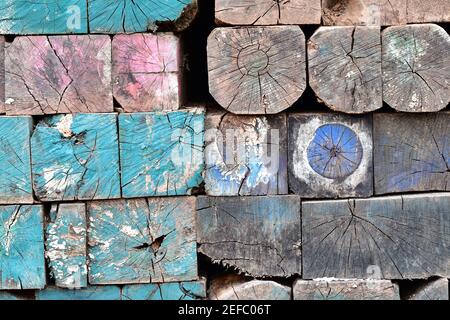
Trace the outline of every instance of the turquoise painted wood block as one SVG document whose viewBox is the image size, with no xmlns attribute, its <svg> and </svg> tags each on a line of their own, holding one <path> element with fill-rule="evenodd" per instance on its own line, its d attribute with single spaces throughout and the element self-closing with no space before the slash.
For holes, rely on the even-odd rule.
<svg viewBox="0 0 450 320">
<path fill-rule="evenodd" d="M 10 301 L 29 300 L 33 298 L 32 294 L 30 297 L 30 294 L 26 291 L 29 294 L 24 294 L 24 291 L 22 290 L 15 290 L 13 291 L 0 291 L 0 301 Z"/>
<path fill-rule="evenodd" d="M 189 281 L 198 279 L 197 270 L 196 234 L 195 221 L 195 197 L 172 197 L 169 198 L 129 199 L 89 202 L 87 206 L 89 221 L 88 233 L 89 283 L 97 285 Z"/>
<path fill-rule="evenodd" d="M 171 283 L 153 284 L 127 285 L 122 288 L 122 300 L 197 300 L 206 298 L 206 281 L 203 279 L 198 281 L 186 282 Z"/>
<path fill-rule="evenodd" d="M 191 19 L 195 16 L 197 0 L 160 0 L 156 1 L 140 0 L 128 1 L 130 0 L 88 0 L 89 12 L 89 23 L 90 31 L 94 33 L 122 33 L 145 32 L 149 30 L 156 30 L 158 22 L 167 23 L 174 22 L 182 16 L 184 21 L 179 21 L 176 24 L 176 29 L 183 29 L 188 25 Z"/>
<path fill-rule="evenodd" d="M 30 140 L 33 124 L 31 117 L 10 117 L 4 116 L 0 118 L 0 203 L 6 204 L 29 203 L 33 203 L 33 197 L 31 179 Z"/>
<path fill-rule="evenodd" d="M 83 200 L 120 198 L 119 158 L 116 114 L 75 114 L 73 115 L 58 115 L 45 118 L 37 124 L 31 139 L 33 183 L 35 193 L 39 200 L 46 201 Z"/>
<path fill-rule="evenodd" d="M 121 291 L 120 287 L 116 286 L 91 286 L 86 288 L 75 290 L 65 289 L 54 287 L 49 287 L 44 290 L 36 291 L 36 300 L 73 300 L 77 301 L 86 300 L 121 300 Z"/>
<path fill-rule="evenodd" d="M 119 115 L 120 156 L 121 162 L 122 192 L 124 198 L 156 196 L 190 195 L 193 188 L 198 187 L 203 180 L 202 173 L 204 166 L 203 154 L 204 136 L 204 110 L 197 108 L 188 110 L 164 113 L 143 113 L 123 114 Z"/>
<path fill-rule="evenodd" d="M 64 203 L 57 205 L 53 205 L 50 212 L 50 220 L 46 228 L 46 256 L 51 277 L 54 279 L 56 286 L 65 288 L 74 289 L 82 288 L 87 286 L 87 281 L 86 248 L 87 244 L 86 235 L 86 212 L 84 203 Z"/>
<path fill-rule="evenodd" d="M 0 34 L 58 34 L 87 33 L 87 5 L 85 0 L 41 0 L 37 1 L 19 0 L 0 0 Z"/>
<path fill-rule="evenodd" d="M 42 206 L 38 205 L 18 205 L 14 206 L 0 206 L 0 290 L 33 289 L 43 289 L 46 283 L 44 249 L 43 210 Z"/>
</svg>

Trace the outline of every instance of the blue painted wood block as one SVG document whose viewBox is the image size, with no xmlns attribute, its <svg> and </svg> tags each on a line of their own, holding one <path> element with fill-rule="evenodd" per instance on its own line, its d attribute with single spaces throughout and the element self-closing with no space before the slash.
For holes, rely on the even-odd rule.
<svg viewBox="0 0 450 320">
<path fill-rule="evenodd" d="M 120 114 L 119 119 L 120 150 L 122 185 L 123 197 L 128 198 L 135 197 L 158 196 L 187 195 L 191 194 L 193 188 L 198 187 L 202 181 L 204 132 L 204 112 L 201 108 L 188 110 L 165 113 L 144 113 Z"/>
<path fill-rule="evenodd" d="M 74 289 L 82 288 L 87 286 L 86 243 L 86 221 L 85 204 L 79 203 L 64 203 L 66 204 L 53 205 L 50 214 L 50 220 L 46 228 L 46 256 L 48 260 L 48 265 L 51 277 L 55 280 L 56 286 L 65 288 Z"/>
<path fill-rule="evenodd" d="M 185 16 L 188 20 L 192 19 L 196 9 L 197 0 L 160 0 L 156 1 L 140 0 L 129 1 L 125 0 L 88 0 L 89 10 L 89 21 L 90 31 L 94 33 L 122 33 L 145 32 L 148 30 L 155 30 L 157 27 L 156 22 L 172 22 L 180 18 L 184 10 L 189 11 Z M 183 28 L 183 25 L 178 25 L 177 28 Z"/>
<path fill-rule="evenodd" d="M 46 283 L 45 267 L 44 248 L 43 209 L 40 205 L 18 205 L 14 206 L 0 206 L 0 290 L 33 289 L 40 289 L 44 287 Z"/>
<path fill-rule="evenodd" d="M 42 201 L 86 200 L 120 198 L 119 158 L 116 114 L 75 114 L 73 115 L 58 115 L 45 118 L 37 124 L 31 140 L 33 181 L 35 194 Z"/>
<path fill-rule="evenodd" d="M 87 5 L 85 0 L 42 0 L 38 1 L 18 0 L 0 0 L 0 34 L 58 34 L 87 33 Z"/>
<path fill-rule="evenodd" d="M 54 287 L 49 287 L 44 290 L 36 291 L 36 300 L 73 300 L 77 301 L 86 300 L 121 300 L 121 291 L 120 287 L 116 286 L 91 286 L 86 288 L 75 290 L 65 289 Z"/>
<path fill-rule="evenodd" d="M 31 179 L 30 141 L 30 139 L 33 124 L 31 117 L 5 117 L 0 117 L 0 203 L 6 204 L 29 203 L 33 203 L 33 199 Z"/>
<path fill-rule="evenodd" d="M 197 280 L 197 263 L 195 221 L 195 197 L 172 197 L 170 198 L 160 198 L 100 201 L 88 203 L 89 226 L 88 230 L 89 272 L 89 283 L 94 285 L 186 281 Z"/>
<path fill-rule="evenodd" d="M 168 283 L 156 284 L 127 285 L 122 288 L 122 299 L 125 300 L 194 300 L 206 298 L 206 282 L 203 278 L 202 280 L 189 282 Z"/>
</svg>

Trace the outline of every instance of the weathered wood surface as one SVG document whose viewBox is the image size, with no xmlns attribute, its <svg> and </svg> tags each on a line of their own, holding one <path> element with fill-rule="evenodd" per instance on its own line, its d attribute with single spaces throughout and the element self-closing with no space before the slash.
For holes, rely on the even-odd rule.
<svg viewBox="0 0 450 320">
<path fill-rule="evenodd" d="M 434 280 L 427 281 L 419 286 L 419 288 L 409 295 L 407 296 L 407 300 L 449 300 L 449 289 L 448 280 L 444 278 L 432 279 Z"/>
<path fill-rule="evenodd" d="M 323 22 L 326 25 L 375 25 L 379 26 L 402 25 L 409 23 L 440 22 L 450 22 L 450 0 L 429 0 L 425 1 L 419 0 L 322 0 Z"/>
<path fill-rule="evenodd" d="M 0 114 L 2 114 L 6 112 L 5 107 L 5 64 L 4 66 L 5 52 L 4 50 L 5 46 L 5 38 L 2 36 L 0 36 Z"/>
<path fill-rule="evenodd" d="M 88 231 L 89 271 L 89 284 L 121 284 L 186 281 L 197 280 L 196 230 L 195 221 L 195 197 L 172 197 L 170 198 L 136 199 L 128 200 L 114 200 L 88 203 L 89 227 Z"/>
<path fill-rule="evenodd" d="M 46 227 L 46 257 L 48 261 L 48 267 L 51 278 L 53 278 L 57 287 L 76 289 L 82 288 L 87 286 L 87 266 L 86 211 L 85 203 L 65 203 L 51 206 L 49 221 Z"/>
<path fill-rule="evenodd" d="M 223 112 L 209 112 L 206 117 L 205 154 L 205 169 L 204 176 L 206 193 L 211 196 L 264 195 L 288 194 L 287 175 L 287 138 L 286 115 L 260 116 L 238 116 Z"/>
<path fill-rule="evenodd" d="M 432 24 L 424 24 L 422 25 L 413 25 L 390 27 L 382 31 L 383 97 L 385 102 L 398 111 L 411 112 L 434 112 L 446 108 L 450 101 L 450 54 L 450 36 L 442 27 Z"/>
<path fill-rule="evenodd" d="M 379 27 L 348 27 L 320 27 L 308 41 L 309 83 L 319 99 L 333 110 L 349 113 L 363 113 L 373 111 L 382 107 L 383 103 L 382 96 L 381 40 Z"/>
<path fill-rule="evenodd" d="M 118 35 L 114 37 L 112 44 L 112 72 L 114 96 L 125 112 L 158 111 L 166 110 L 170 111 L 178 109 L 180 105 L 181 88 L 179 83 L 180 55 L 179 41 L 178 37 L 172 34 L 137 34 L 133 35 Z"/>
<path fill-rule="evenodd" d="M 294 300 L 400 300 L 399 288 L 398 285 L 386 280 L 345 280 L 333 279 L 331 280 L 315 280 L 311 281 L 303 280 L 295 280 L 293 287 L 293 296 Z"/>
<path fill-rule="evenodd" d="M 12 290 L 35 289 L 44 288 L 46 282 L 44 248 L 43 207 L 39 205 L 17 205 L 15 206 L 0 206 L 0 290 Z"/>
<path fill-rule="evenodd" d="M 390 279 L 421 279 L 436 276 L 448 277 L 450 273 L 450 195 L 444 193 L 440 194 L 413 195 L 351 200 L 302 202 L 302 221 L 303 279 L 312 279 L 323 277 L 370 279 Z"/>
<path fill-rule="evenodd" d="M 125 285 L 122 289 L 122 300 L 197 300 L 206 298 L 206 279 L 202 279 L 198 281 L 169 283 L 153 284 L 129 285 Z"/>
<path fill-rule="evenodd" d="M 166 113 L 152 113 L 120 114 L 119 122 L 122 186 L 123 197 L 128 198 L 134 197 L 157 196 L 190 195 L 193 189 L 199 186 L 203 180 L 202 173 L 204 166 L 203 154 L 204 136 L 204 110 L 199 108 Z"/>
<path fill-rule="evenodd" d="M 121 288 L 117 286 L 89 286 L 89 287 L 76 290 L 65 289 L 56 287 L 48 287 L 44 290 L 36 291 L 36 300 L 72 300 L 76 301 L 87 300 L 121 300 Z"/>
<path fill-rule="evenodd" d="M 33 123 L 31 117 L 8 117 L 4 116 L 0 118 L 0 203 L 5 204 L 34 203 L 33 197 L 31 179 L 30 139 Z"/>
<path fill-rule="evenodd" d="M 0 291 L 0 301 L 14 301 L 29 300 L 33 300 L 34 298 L 34 291 L 29 292 L 29 291 L 23 292 L 25 291 L 19 290 L 13 290 L 11 291 Z"/>
<path fill-rule="evenodd" d="M 306 60 L 305 37 L 299 26 L 273 26 L 265 27 L 217 28 L 209 35 L 207 48 L 208 54 L 209 86 L 210 92 L 217 102 L 228 111 L 238 114 L 273 114 L 278 113 L 290 107 L 299 99 L 306 87 Z"/>
<path fill-rule="evenodd" d="M 293 114 L 289 115 L 288 124 L 289 131 L 288 136 L 288 165 L 290 190 L 303 197 L 313 198 L 346 197 L 365 197 L 373 195 L 372 138 L 372 122 L 370 117 L 354 116 L 347 116 L 339 114 Z"/>
<path fill-rule="evenodd" d="M 117 114 L 75 114 L 73 115 L 59 115 L 47 117 L 38 122 L 31 139 L 33 183 L 35 194 L 40 201 L 53 201 L 107 199 L 120 198 L 119 152 L 117 128 Z"/>
<path fill-rule="evenodd" d="M 208 292 L 208 299 L 211 300 L 291 300 L 291 288 L 277 283 L 278 282 L 271 281 L 253 280 L 249 281 L 239 277 L 226 275 L 228 276 L 221 276 L 212 280 Z"/>
<path fill-rule="evenodd" d="M 433 114 L 414 115 L 408 114 L 374 114 L 374 156 L 375 194 L 386 194 L 399 192 L 422 191 L 450 191 L 450 146 L 448 142 L 450 138 L 450 112 L 442 112 Z"/>
<path fill-rule="evenodd" d="M 197 200 L 197 241 L 199 245 L 198 252 L 208 256 L 213 262 L 238 269 L 242 273 L 254 276 L 281 276 L 286 277 L 301 273 L 301 251 L 300 198 L 296 196 L 236 197 L 211 197 L 199 196 Z"/>
<path fill-rule="evenodd" d="M 113 112 L 113 106 L 111 75 L 111 39 L 107 36 L 88 35 L 84 36 L 51 36 L 19 37 L 6 46 L 5 66 L 6 70 L 6 114 L 27 114 L 34 115 L 64 113 L 95 112 Z"/>
<path fill-rule="evenodd" d="M 216 21 L 222 24 L 243 25 L 266 25 L 285 24 L 289 25 L 310 24 L 321 24 L 321 0 L 292 0 L 288 1 L 258 0 L 215 0 L 215 15 Z"/>
<path fill-rule="evenodd" d="M 88 33 L 87 20 L 87 4 L 85 0 L 42 0 L 38 1 L 18 0 L 0 0 L 0 34 L 12 34 L 16 35 L 37 34 L 57 34 Z"/>
<path fill-rule="evenodd" d="M 95 33 L 128 33 L 152 31 L 156 31 L 161 24 L 168 25 L 173 29 L 180 31 L 187 28 L 197 13 L 197 0 L 168 0 L 160 1 L 136 0 L 132 1 L 124 0 L 117 0 L 113 1 L 107 0 L 88 0 L 89 22 L 90 32 Z"/>
</svg>

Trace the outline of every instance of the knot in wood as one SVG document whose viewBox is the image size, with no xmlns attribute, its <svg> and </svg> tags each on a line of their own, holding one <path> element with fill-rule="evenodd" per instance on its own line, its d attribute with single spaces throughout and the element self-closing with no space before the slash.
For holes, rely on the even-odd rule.
<svg viewBox="0 0 450 320">
<path fill-rule="evenodd" d="M 237 62 L 239 69 L 243 75 L 258 76 L 265 72 L 266 69 L 269 64 L 269 58 L 266 52 L 260 49 L 260 44 L 254 44 L 244 48 L 240 51 L 238 55 Z"/>
<path fill-rule="evenodd" d="M 309 164 L 314 171 L 322 176 L 331 179 L 335 179 L 344 178 L 354 173 L 361 163 L 362 157 L 362 147 L 359 139 L 354 131 L 348 127 L 341 124 L 328 124 L 322 126 L 317 129 L 313 138 L 308 147 L 307 154 Z"/>
</svg>

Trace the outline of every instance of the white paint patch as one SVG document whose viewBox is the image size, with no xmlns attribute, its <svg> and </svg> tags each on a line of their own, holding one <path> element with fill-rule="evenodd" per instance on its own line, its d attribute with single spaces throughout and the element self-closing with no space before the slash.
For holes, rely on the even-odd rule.
<svg viewBox="0 0 450 320">
<path fill-rule="evenodd" d="M 130 237 L 135 237 L 139 235 L 140 234 L 139 230 L 133 229 L 132 227 L 128 226 L 122 226 L 120 230 L 121 232 Z"/>
<path fill-rule="evenodd" d="M 72 136 L 72 131 L 71 127 L 72 127 L 73 118 L 72 114 L 68 114 L 68 115 L 63 116 L 56 126 L 57 130 L 65 137 L 68 138 Z"/>
</svg>

